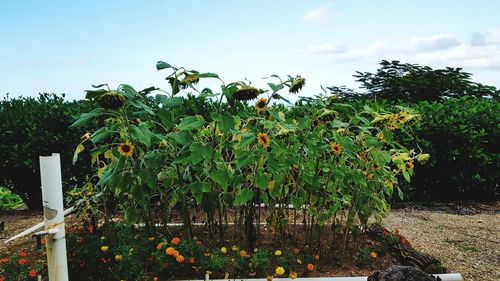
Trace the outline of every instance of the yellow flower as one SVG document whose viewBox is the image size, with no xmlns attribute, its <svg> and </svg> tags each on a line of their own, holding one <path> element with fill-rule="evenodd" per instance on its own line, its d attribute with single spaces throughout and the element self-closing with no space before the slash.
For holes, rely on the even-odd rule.
<svg viewBox="0 0 500 281">
<path fill-rule="evenodd" d="M 276 250 L 274 254 L 276 255 L 274 256 L 281 256 L 282 254 L 283 253 L 279 250 Z"/>
<path fill-rule="evenodd" d="M 296 260 L 297 264 L 302 264 L 302 261 L 299 259 Z"/>
<path fill-rule="evenodd" d="M 268 275 L 266 278 L 266 281 L 272 281 L 273 280 L 273 276 L 272 275 Z"/>
<path fill-rule="evenodd" d="M 116 263 L 117 262 L 121 262 L 123 260 L 123 256 L 121 255 L 116 255 L 115 258 Z"/>
<path fill-rule="evenodd" d="M 278 276 L 280 276 L 284 274 L 285 272 L 284 268 L 282 267 L 277 267 L 275 271 Z"/>
<path fill-rule="evenodd" d="M 100 248 L 102 252 L 107 252 L 109 250 L 109 246 L 101 246 L 101 248 Z"/>
<path fill-rule="evenodd" d="M 409 161 L 408 163 L 408 167 L 409 169 L 413 169 L 414 168 L 414 164 L 413 161 Z"/>
<path fill-rule="evenodd" d="M 430 157 L 430 155 L 428 154 L 421 154 L 419 155 L 418 155 L 417 159 L 419 162 L 423 162 L 427 161 Z"/>
<path fill-rule="evenodd" d="M 377 258 L 377 253 L 375 252 L 371 252 L 370 255 L 371 258 Z"/>
<path fill-rule="evenodd" d="M 266 110 L 267 106 L 267 100 L 266 98 L 262 98 L 258 100 L 255 105 L 258 112 L 262 112 Z"/>
<path fill-rule="evenodd" d="M 118 147 L 117 149 L 120 154 L 128 158 L 129 157 L 131 157 L 134 151 L 135 146 L 132 144 L 128 142 L 124 143 L 121 143 Z"/>
<path fill-rule="evenodd" d="M 338 156 L 339 155 L 342 153 L 342 146 L 340 144 L 334 143 L 330 143 L 330 147 L 331 147 L 333 153 Z"/>
<path fill-rule="evenodd" d="M 238 251 L 238 247 L 235 245 L 233 245 L 231 249 L 233 250 L 231 251 L 236 251 L 234 252 Z"/>
<path fill-rule="evenodd" d="M 223 247 L 219 250 L 224 254 L 228 253 L 227 252 L 227 248 L 225 247 Z"/>
<path fill-rule="evenodd" d="M 270 140 L 269 136 L 265 133 L 258 133 L 257 139 L 259 144 L 260 144 L 265 148 L 267 148 L 270 144 Z"/>
<path fill-rule="evenodd" d="M 292 279 L 296 279 L 297 277 L 297 272 L 293 271 L 291 271 L 289 275 L 289 278 Z"/>
</svg>

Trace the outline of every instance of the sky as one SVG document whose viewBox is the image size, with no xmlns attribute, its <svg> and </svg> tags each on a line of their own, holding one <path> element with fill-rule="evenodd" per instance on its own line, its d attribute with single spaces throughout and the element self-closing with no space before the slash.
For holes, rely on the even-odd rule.
<svg viewBox="0 0 500 281">
<path fill-rule="evenodd" d="M 436 68 L 447 67 L 460 67 L 473 74 L 473 81 L 500 87 L 500 1 L 492 0 L 269 0 L 236 1 L 232 0 L 190 1 L 120 0 L 50 1 L 0 0 L 0 97 L 35 96 L 40 92 L 66 93 L 68 99 L 84 99 L 85 91 L 93 84 L 107 83 L 114 89 L 124 82 L 139 90 L 152 86 L 169 89 L 165 77 L 170 73 L 156 70 L 156 62 L 161 60 L 178 67 L 219 74 L 226 83 L 248 79 L 256 86 L 265 87 L 267 83 L 277 81 L 261 79 L 272 75 L 300 75 L 308 79 L 301 95 L 313 95 L 321 92 L 321 86 L 359 86 L 352 76 L 357 71 L 375 71 L 381 59 L 426 65 Z M 212 87 L 219 87 L 213 82 L 205 82 Z"/>
</svg>

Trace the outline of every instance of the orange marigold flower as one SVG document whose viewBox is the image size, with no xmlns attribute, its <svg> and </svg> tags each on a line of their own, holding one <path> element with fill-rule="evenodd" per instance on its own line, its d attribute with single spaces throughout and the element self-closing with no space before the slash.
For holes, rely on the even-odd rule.
<svg viewBox="0 0 500 281">
<path fill-rule="evenodd" d="M 370 255 L 371 258 L 377 258 L 377 253 L 375 252 L 371 252 Z"/>
<path fill-rule="evenodd" d="M 30 270 L 28 274 L 29 276 L 29 277 L 33 278 L 37 276 L 37 272 L 36 271 L 32 269 L 33 270 Z"/>
<path fill-rule="evenodd" d="M 27 253 L 23 251 L 22 250 L 19 254 L 20 257 L 27 257 Z"/>
<path fill-rule="evenodd" d="M 194 264 L 195 262 L 195 258 L 194 257 L 190 257 L 188 260 L 188 261 L 190 264 Z"/>
<path fill-rule="evenodd" d="M 319 261 L 320 259 L 320 255 L 315 255 L 314 258 L 315 261 Z"/>
<path fill-rule="evenodd" d="M 128 158 L 129 157 L 131 157 L 134 151 L 135 146 L 132 144 L 128 142 L 124 143 L 121 143 L 118 147 L 117 149 L 120 154 Z"/>
<path fill-rule="evenodd" d="M 174 237 L 171 241 L 172 244 L 174 245 L 178 245 L 180 242 L 180 238 L 176 237 Z"/>
<path fill-rule="evenodd" d="M 270 139 L 268 135 L 269 134 L 263 133 L 258 133 L 257 139 L 259 144 L 260 144 L 265 148 L 267 148 L 270 144 Z"/>
<path fill-rule="evenodd" d="M 307 263 L 307 269 L 312 272 L 313 270 L 314 272 L 315 266 L 313 264 L 309 263 L 308 265 Z"/>
<path fill-rule="evenodd" d="M 176 258 L 180 255 L 179 251 L 175 250 L 172 255 L 172 256 Z"/>
<path fill-rule="evenodd" d="M 181 255 L 178 255 L 176 258 L 176 260 L 179 264 L 180 263 L 184 262 L 185 258 Z"/>
<path fill-rule="evenodd" d="M 267 104 L 267 100 L 266 98 L 262 98 L 258 100 L 255 105 L 258 112 L 262 112 L 266 110 Z"/>
<path fill-rule="evenodd" d="M 247 257 L 248 254 L 247 253 L 245 250 L 241 250 L 239 254 L 241 257 Z"/>
<path fill-rule="evenodd" d="M 161 242 L 157 244 L 156 248 L 157 250 L 161 250 L 164 244 L 162 243 L 164 242 Z"/>
<path fill-rule="evenodd" d="M 289 278 L 292 279 L 296 279 L 298 275 L 297 272 L 293 271 L 291 271 L 289 275 Z"/>
<path fill-rule="evenodd" d="M 333 153 L 338 156 L 339 155 L 342 153 L 342 146 L 340 144 L 334 143 L 330 143 L 330 146 Z"/>
<path fill-rule="evenodd" d="M 166 254 L 169 255 L 173 255 L 175 251 L 176 250 L 172 247 L 168 247 L 165 251 Z"/>
<path fill-rule="evenodd" d="M 0 265 L 3 264 L 9 263 L 7 262 L 9 261 L 8 258 L 5 257 L 5 258 L 0 259 Z"/>
<path fill-rule="evenodd" d="M 17 262 L 21 265 L 23 265 L 27 263 L 27 260 L 25 259 L 21 259 Z"/>
</svg>

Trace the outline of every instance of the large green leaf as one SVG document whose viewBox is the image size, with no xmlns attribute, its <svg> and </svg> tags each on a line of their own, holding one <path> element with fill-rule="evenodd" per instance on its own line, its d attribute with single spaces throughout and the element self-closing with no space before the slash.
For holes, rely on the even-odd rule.
<svg viewBox="0 0 500 281">
<path fill-rule="evenodd" d="M 193 130 L 200 127 L 204 125 L 205 121 L 203 117 L 199 115 L 195 115 L 197 116 L 190 116 L 183 118 L 179 124 L 177 125 L 177 129 L 178 129 L 182 131 L 188 131 Z"/>
<path fill-rule="evenodd" d="M 169 109 L 177 107 L 183 104 L 184 100 L 182 97 L 169 97 L 165 95 L 159 94 L 155 96 L 157 97 L 156 98 L 163 106 L 164 107 Z"/>
<path fill-rule="evenodd" d="M 168 68 L 172 68 L 172 66 L 171 65 L 167 63 L 162 61 L 158 61 L 156 65 L 157 70 L 165 69 Z"/>
<path fill-rule="evenodd" d="M 231 176 L 228 170 L 226 169 L 221 169 L 219 170 L 212 170 L 210 173 L 210 178 L 216 182 L 225 190 L 227 189 L 227 184 L 228 186 L 230 176 Z"/>
<path fill-rule="evenodd" d="M 237 206 L 241 206 L 245 204 L 250 201 L 253 197 L 254 196 L 254 192 L 251 190 L 247 188 L 244 188 L 240 190 L 236 196 L 234 203 Z"/>
<path fill-rule="evenodd" d="M 290 201 L 293 207 L 298 210 L 302 208 L 304 204 L 305 201 L 304 198 L 300 197 L 293 195 L 295 196 L 291 196 Z"/>
</svg>

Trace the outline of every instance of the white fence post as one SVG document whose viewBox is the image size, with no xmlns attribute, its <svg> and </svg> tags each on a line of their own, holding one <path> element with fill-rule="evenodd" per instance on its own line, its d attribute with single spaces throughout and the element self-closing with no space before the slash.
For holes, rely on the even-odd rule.
<svg viewBox="0 0 500 281">
<path fill-rule="evenodd" d="M 45 230 L 48 235 L 46 241 L 46 250 L 49 281 L 68 281 L 68 275 L 65 234 L 62 184 L 60 160 L 60 155 L 54 152 L 51 156 L 40 156 L 40 171 L 43 203 Z"/>
</svg>

